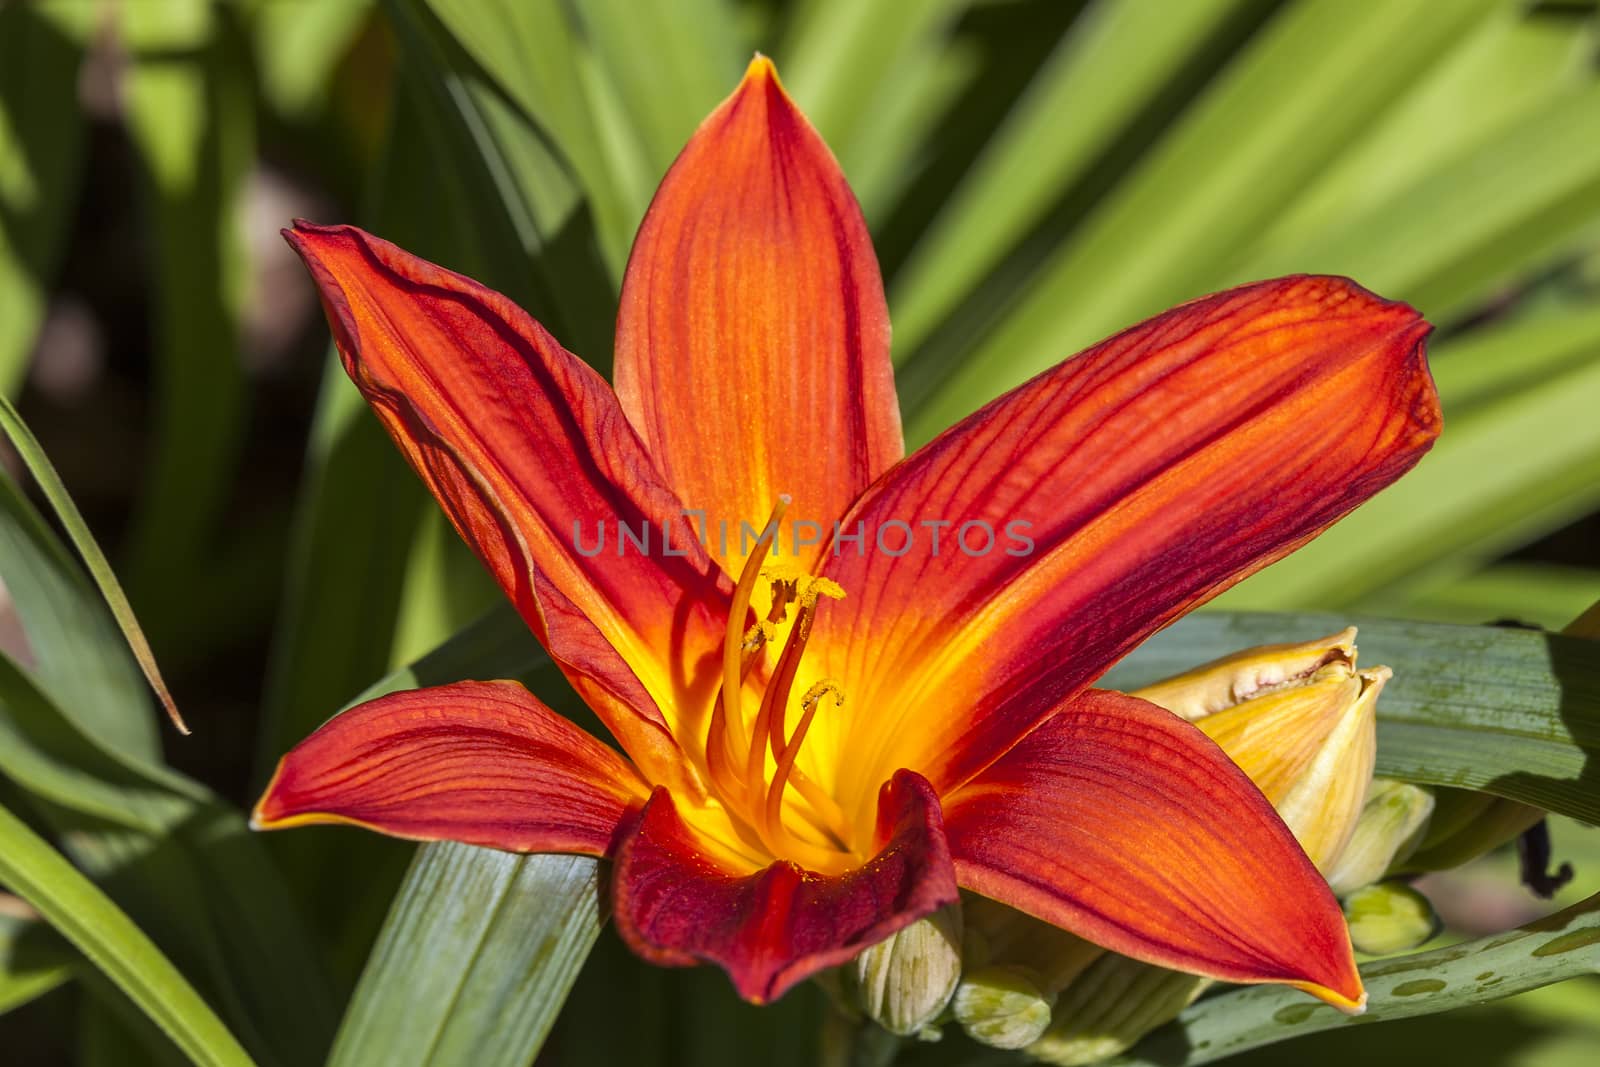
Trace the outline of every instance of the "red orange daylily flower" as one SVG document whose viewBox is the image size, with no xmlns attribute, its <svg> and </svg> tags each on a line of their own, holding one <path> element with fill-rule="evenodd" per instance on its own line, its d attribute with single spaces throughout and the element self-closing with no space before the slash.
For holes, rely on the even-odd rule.
<svg viewBox="0 0 1600 1067">
<path fill-rule="evenodd" d="M 611 859 L 611 905 L 620 935 L 643 957 L 665 964 L 718 963 L 746 998 L 762 1002 L 973 890 L 1137 959 L 1235 982 L 1289 982 L 1346 1009 L 1365 1000 L 1339 909 L 1324 883 L 1258 789 L 1199 730 L 1144 700 L 1087 687 L 1124 653 L 1188 609 L 1305 542 L 1415 464 L 1440 424 L 1417 313 L 1338 278 L 1301 276 L 1254 284 L 1186 304 L 1111 338 L 1010 392 L 904 459 L 881 280 L 862 215 L 830 153 L 759 57 L 735 93 L 704 123 L 662 183 L 638 236 L 622 289 L 614 390 L 506 298 L 352 227 L 299 224 L 286 236 L 314 274 L 346 369 L 450 518 L 622 750 L 588 736 L 514 682 L 466 682 L 382 697 L 341 714 L 288 754 L 255 811 L 261 828 L 336 821 L 416 840 L 450 839 L 515 851 L 582 853 Z M 760 528 L 778 522 L 758 540 L 716 535 L 723 521 Z M 657 535 L 649 550 L 617 538 L 618 524 Z"/>
</svg>

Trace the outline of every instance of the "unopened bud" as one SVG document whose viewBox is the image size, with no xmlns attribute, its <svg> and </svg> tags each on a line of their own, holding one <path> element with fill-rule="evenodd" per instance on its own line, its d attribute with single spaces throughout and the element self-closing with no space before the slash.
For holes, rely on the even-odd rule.
<svg viewBox="0 0 1600 1067">
<path fill-rule="evenodd" d="M 1125 1051 L 1152 1030 L 1174 1018 L 1210 984 L 1207 979 L 1142 963 L 1129 958 L 1106 953 L 1059 997 L 1049 1029 L 1026 1050 L 1032 1058 L 1066 1067 L 1096 1063 Z"/>
<path fill-rule="evenodd" d="M 1134 694 L 1171 708 L 1164 700 L 1179 702 L 1178 712 L 1192 719 L 1252 780 L 1279 812 L 1319 870 L 1334 863 L 1355 829 L 1371 779 L 1376 751 L 1376 700 L 1391 672 L 1385 667 L 1356 671 L 1353 627 L 1314 642 L 1248 650 Z"/>
<path fill-rule="evenodd" d="M 1176 676 L 1135 691 L 1131 694 L 1161 706 L 1188 720 L 1197 721 L 1236 706 L 1261 695 L 1308 678 L 1320 668 L 1338 660 L 1354 664 L 1356 628 L 1350 627 L 1336 634 L 1306 642 L 1253 647 L 1210 662 Z"/>
<path fill-rule="evenodd" d="M 1440 928 L 1439 921 L 1426 897 L 1409 885 L 1397 880 L 1368 886 L 1353 893 L 1342 903 L 1352 942 L 1356 950 L 1373 955 L 1386 955 L 1411 950 L 1433 937 Z"/>
<path fill-rule="evenodd" d="M 946 1008 L 962 975 L 962 915 L 959 903 L 924 917 L 862 952 L 843 972 L 844 986 L 856 1007 L 887 1030 L 898 1035 L 912 1035 L 933 1021 Z"/>
<path fill-rule="evenodd" d="M 1022 968 L 991 966 L 976 969 L 964 975 L 951 1003 L 952 1014 L 968 1035 L 978 1042 L 1000 1049 L 1021 1049 L 1036 1041 L 1045 1031 L 1051 1020 L 1051 999 L 1040 988 L 1036 980 Z"/>
<path fill-rule="evenodd" d="M 1434 807 L 1434 795 L 1422 787 L 1389 779 L 1374 778 L 1351 838 L 1333 865 L 1324 872 L 1335 895 L 1342 898 L 1355 891 L 1378 881 L 1395 865 L 1407 859 L 1418 845 Z"/>
</svg>

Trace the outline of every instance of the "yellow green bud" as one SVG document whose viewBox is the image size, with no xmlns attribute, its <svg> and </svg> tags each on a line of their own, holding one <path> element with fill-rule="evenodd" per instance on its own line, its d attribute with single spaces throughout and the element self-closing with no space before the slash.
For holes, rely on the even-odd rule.
<svg viewBox="0 0 1600 1067">
<path fill-rule="evenodd" d="M 988 966 L 975 969 L 964 974 L 951 1002 L 952 1015 L 971 1038 L 989 1046 L 1004 1049 L 1022 1049 L 1039 1038 L 1050 1024 L 1052 1000 L 1040 987 L 1034 976 L 1021 967 Z"/>
<path fill-rule="evenodd" d="M 1421 787 L 1389 779 L 1374 778 L 1352 837 L 1334 863 L 1324 872 L 1335 895 L 1341 897 L 1379 881 L 1396 864 L 1407 859 L 1417 846 L 1434 810 L 1434 794 Z"/>
<path fill-rule="evenodd" d="M 1210 984 L 1207 979 L 1146 964 L 1107 952 L 1058 998 L 1050 1027 L 1026 1051 L 1037 1060 L 1066 1067 L 1096 1063 L 1125 1051 L 1152 1030 L 1175 1017 Z"/>
<path fill-rule="evenodd" d="M 1356 891 L 1344 899 L 1343 906 L 1353 945 L 1359 951 L 1373 955 L 1387 955 L 1413 949 L 1436 935 L 1440 925 L 1429 901 L 1419 892 L 1403 882 L 1393 881 L 1375 884 Z"/>
<path fill-rule="evenodd" d="M 940 1015 L 950 1001 L 962 974 L 962 910 L 958 903 L 917 921 L 864 951 L 841 974 L 847 997 L 860 1010 L 888 1031 L 902 1036 L 916 1033 Z"/>
</svg>

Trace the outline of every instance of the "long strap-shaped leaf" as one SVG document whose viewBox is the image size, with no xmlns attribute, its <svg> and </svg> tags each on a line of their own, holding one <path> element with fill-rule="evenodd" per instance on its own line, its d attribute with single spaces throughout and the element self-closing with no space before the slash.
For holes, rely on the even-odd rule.
<svg viewBox="0 0 1600 1067">
<path fill-rule="evenodd" d="M 1366 1016 L 1345 1016 L 1284 987 L 1259 986 L 1240 989 L 1200 1001 L 1185 1011 L 1173 1024 L 1156 1032 L 1116 1064 L 1190 1067 L 1263 1045 L 1345 1025 L 1429 1014 L 1516 994 L 1586 974 L 1600 974 L 1600 898 L 1599 894 L 1561 912 L 1509 933 L 1404 957 L 1373 962 L 1360 968 L 1370 998 Z"/>
<path fill-rule="evenodd" d="M 560 855 L 518 856 L 449 843 L 426 846 L 419 852 L 362 977 L 330 1058 L 330 1067 L 446 1067 L 460 1063 L 482 1067 L 526 1067 L 536 1055 L 599 932 L 603 920 L 597 859 Z"/>
<path fill-rule="evenodd" d="M 252 1060 L 231 1033 L 171 963 L 116 905 L 10 811 L 0 806 L 0 881 L 26 901 L 116 984 L 197 1064 L 219 1067 L 250 1067 Z"/>
<path fill-rule="evenodd" d="M 146 677 L 175 726 L 184 734 L 191 732 L 183 720 L 155 662 L 154 656 L 116 576 L 89 531 L 80 513 L 42 447 L 9 400 L 0 395 L 0 428 L 16 449 L 83 559 L 115 618 Z"/>
</svg>

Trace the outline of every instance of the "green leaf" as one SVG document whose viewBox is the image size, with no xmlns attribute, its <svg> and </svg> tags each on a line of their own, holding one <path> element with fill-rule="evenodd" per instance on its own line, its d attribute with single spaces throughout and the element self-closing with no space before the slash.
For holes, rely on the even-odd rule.
<svg viewBox="0 0 1600 1067">
<path fill-rule="evenodd" d="M 248 1067 L 253 1061 L 230 1032 L 172 964 L 115 904 L 7 809 L 0 807 L 0 879 L 39 913 L 154 1020 L 195 1063 L 220 1067 Z"/>
<path fill-rule="evenodd" d="M 1491 0 L 1439 4 L 1416 0 L 1353 7 L 1342 0 L 1310 0 L 1282 9 L 1041 272 L 1027 294 L 923 408 L 910 414 L 908 438 L 918 443 L 1004 390 L 1120 328 L 1218 286 L 1220 264 L 1249 242 L 1350 140 L 1497 5 Z"/>
<path fill-rule="evenodd" d="M 598 859 L 555 855 L 518 856 L 446 842 L 422 847 L 394 905 L 350 1007 L 329 1062 L 334 1067 L 472 1064 L 476 1067 L 522 1067 L 532 1062 L 603 923 Z"/>
<path fill-rule="evenodd" d="M 245 43 L 239 38 L 234 9 L 197 0 L 171 0 L 167 3 L 122 5 L 122 32 L 132 58 L 124 82 L 130 136 L 142 160 L 155 241 L 157 390 L 155 446 L 128 539 L 128 584 L 155 635 L 170 629 L 163 614 L 188 614 L 197 606 L 190 599 L 169 595 L 178 582 L 194 582 L 209 560 L 237 478 L 235 471 L 245 423 L 245 385 L 240 347 L 240 317 L 245 298 L 247 259 L 241 225 L 243 190 L 255 161 L 254 110 Z"/>
<path fill-rule="evenodd" d="M 658 181 L 703 119 L 734 89 L 751 52 L 736 30 L 738 23 L 727 0 L 681 0 L 671 5 L 630 3 L 626 0 L 593 0 L 575 7 L 579 20 L 644 149 L 645 165 Z"/>
<path fill-rule="evenodd" d="M 1335 633 L 1347 624 L 1358 625 L 1361 662 L 1387 665 L 1396 671 L 1378 704 L 1378 774 L 1424 784 L 1462 787 L 1496 794 L 1600 825 L 1600 642 L 1545 633 L 1487 626 L 1456 626 L 1336 615 L 1203 612 L 1186 618 L 1147 642 L 1106 675 L 1102 685 L 1128 690 L 1247 647 Z"/>
<path fill-rule="evenodd" d="M 1513 932 L 1417 954 L 1368 963 L 1359 968 L 1370 997 L 1366 1015 L 1351 1017 L 1284 987 L 1262 986 L 1237 989 L 1199 1001 L 1113 1063 L 1129 1067 L 1139 1064 L 1185 1067 L 1210 1062 L 1252 1048 L 1328 1029 L 1418 1016 L 1497 999 L 1582 975 L 1600 974 L 1600 895 Z"/>
<path fill-rule="evenodd" d="M 83 576 L 77 562 L 69 558 L 25 495 L 6 473 L 0 471 L 0 571 L 25 638 L 31 676 L 58 707 L 70 709 L 74 723 L 126 757 L 153 766 L 160 763 L 158 727 L 144 679 L 104 601 Z"/>
<path fill-rule="evenodd" d="M 184 733 L 188 731 L 161 676 L 152 652 L 121 586 L 52 465 L 36 439 L 8 399 L 0 395 L 0 427 L 20 456 L 81 556 L 146 678 L 174 724 Z M 87 625 L 80 610 L 78 619 L 67 624 L 77 629 Z M 12 502 L 16 500 L 15 489 L 8 480 L 4 483 Z M 15 502 L 5 509 L 12 516 L 19 514 Z M 59 591 L 61 579 L 57 579 L 56 589 L 45 588 L 47 594 Z M 126 730 L 138 730 L 137 725 L 118 732 L 117 736 L 128 736 Z M 12 540 L 12 548 L 22 548 L 23 542 Z M 136 741 L 140 746 L 148 748 L 149 741 Z"/>
<path fill-rule="evenodd" d="M 1055 201 L 1087 172 L 1140 113 L 1227 21 L 1260 4 L 1245 0 L 1201 0 L 1174 5 L 1104 2 L 1092 6 L 1064 37 L 938 214 L 930 221 L 911 256 L 892 282 L 891 298 L 897 359 L 904 359 L 919 348 L 942 319 L 996 267 L 1003 255 L 1046 215 Z"/>
<path fill-rule="evenodd" d="M 1410 474 L 1296 553 L 1225 594 L 1218 605 L 1240 610 L 1346 606 L 1424 568 L 1492 558 L 1534 535 L 1580 517 L 1600 501 L 1600 421 L 1591 417 L 1600 394 L 1600 362 L 1592 358 L 1600 347 L 1582 347 L 1586 339 L 1575 333 L 1566 358 L 1581 352 L 1586 358 L 1553 373 L 1549 369 L 1526 388 L 1515 389 L 1523 363 L 1508 359 L 1495 377 L 1507 390 L 1490 405 L 1476 405 L 1456 419 L 1447 410 L 1445 429 L 1435 447 Z M 1438 378 L 1447 397 L 1454 388 L 1452 357 L 1446 352 L 1437 361 Z"/>
<path fill-rule="evenodd" d="M 1345 274 L 1386 295 L 1410 301 L 1437 323 L 1459 319 L 1490 291 L 1552 257 L 1595 245 L 1594 234 L 1585 231 L 1600 219 L 1600 83 L 1558 95 L 1495 138 L 1456 157 L 1438 160 L 1438 166 L 1361 215 L 1330 218 L 1327 228 L 1308 239 L 1265 248 L 1230 273 L 1238 281 L 1300 271 Z"/>
<path fill-rule="evenodd" d="M 15 396 L 44 313 L 47 287 L 51 284 L 76 202 L 85 138 L 76 85 L 83 54 L 82 37 L 63 24 L 62 15 L 78 18 L 66 3 L 53 2 L 0 5 L 0 394 Z"/>
<path fill-rule="evenodd" d="M 204 789 L 161 764 L 142 682 L 100 599 L 14 484 L 0 475 L 0 573 L 8 582 L 35 664 L 27 670 L 0 656 L 0 774 L 24 788 L 73 855 L 149 928 L 160 927 L 166 948 L 203 980 L 254 1047 L 281 1048 L 285 1064 L 322 1052 L 333 1030 L 331 995 L 278 875 L 240 817 Z M 37 444 L 0 398 L 0 415 L 86 556 L 115 583 Z"/>
<path fill-rule="evenodd" d="M 74 965 L 78 958 L 45 924 L 13 898 L 0 893 L 0 1015 L 7 1013 L 63 985 L 72 978 Z"/>
<path fill-rule="evenodd" d="M 299 919 L 287 905 L 287 891 L 238 814 L 170 770 L 130 763 L 75 727 L 8 659 L 0 657 L 0 775 L 22 787 L 73 857 L 168 950 L 219 1004 L 240 1035 L 268 1063 L 292 1064 L 322 1054 L 333 1028 L 331 997 Z"/>
<path fill-rule="evenodd" d="M 512 0 L 427 0 L 439 20 L 525 114 L 547 133 L 579 183 L 594 214 L 595 226 L 613 282 L 619 284 L 631 241 L 652 193 L 656 176 L 646 161 L 637 131 L 613 111 L 616 90 L 596 61 L 592 49 L 562 5 L 517 3 Z"/>
<path fill-rule="evenodd" d="M 1398 101 L 1361 136 L 1348 145 L 1261 237 L 1261 249 L 1286 249 L 1346 223 L 1398 195 L 1435 172 L 1456 172 L 1466 157 L 1525 123 L 1563 96 L 1579 92 L 1594 81 L 1592 12 L 1578 7 L 1541 7 L 1507 3 L 1499 6 L 1406 96 Z"/>
<path fill-rule="evenodd" d="M 323 103 L 333 71 L 370 18 L 374 0 L 341 0 L 331 3 L 308 0 L 268 0 L 257 5 L 254 14 L 254 38 L 262 95 L 279 114 L 301 118 Z"/>
<path fill-rule="evenodd" d="M 1600 570 L 1527 562 L 1500 563 L 1469 574 L 1446 572 L 1435 579 L 1363 598 L 1362 611 L 1387 616 L 1471 625 L 1509 618 L 1556 632 L 1600 599 Z"/>
<path fill-rule="evenodd" d="M 798 6 L 781 43 L 779 68 L 784 84 L 837 157 L 870 218 L 877 215 L 893 170 L 906 167 L 916 143 L 910 134 L 935 120 L 939 95 L 925 92 L 938 83 L 943 37 L 965 4 L 958 0 L 916 0 L 895 4 L 865 4 L 849 0 L 811 0 Z M 907 110 L 921 108 L 921 121 L 906 122 Z"/>
</svg>

